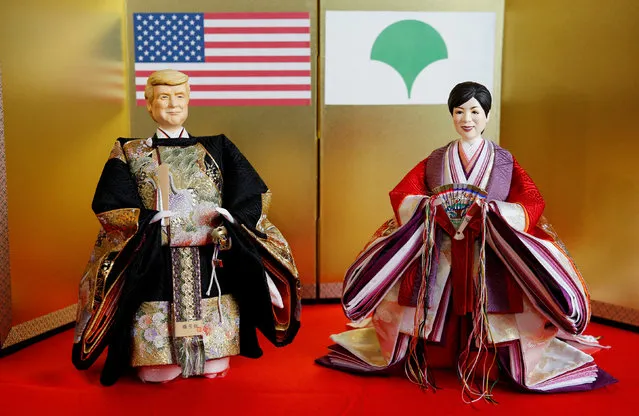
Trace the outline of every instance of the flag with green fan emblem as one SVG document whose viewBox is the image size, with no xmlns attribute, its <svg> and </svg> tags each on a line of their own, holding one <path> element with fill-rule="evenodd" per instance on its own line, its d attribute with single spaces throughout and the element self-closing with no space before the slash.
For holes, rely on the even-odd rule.
<svg viewBox="0 0 639 416">
<path fill-rule="evenodd" d="M 491 12 L 406 12 L 384 11 L 327 11 L 325 22 L 326 44 L 325 59 L 325 105 L 386 105 L 445 104 L 451 88 L 459 82 L 474 81 L 484 84 L 491 90 L 494 84 L 496 15 Z"/>
</svg>

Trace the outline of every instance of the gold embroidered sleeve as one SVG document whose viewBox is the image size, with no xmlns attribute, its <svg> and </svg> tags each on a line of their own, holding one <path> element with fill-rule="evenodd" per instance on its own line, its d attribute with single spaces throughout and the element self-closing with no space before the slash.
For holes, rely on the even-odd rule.
<svg viewBox="0 0 639 416">
<path fill-rule="evenodd" d="M 75 337 L 75 342 L 79 342 L 81 336 L 91 316 L 104 297 L 105 283 L 116 257 L 129 240 L 134 236 L 138 229 L 140 209 L 126 208 L 106 212 L 97 215 L 101 225 L 93 250 L 80 282 Z"/>
</svg>

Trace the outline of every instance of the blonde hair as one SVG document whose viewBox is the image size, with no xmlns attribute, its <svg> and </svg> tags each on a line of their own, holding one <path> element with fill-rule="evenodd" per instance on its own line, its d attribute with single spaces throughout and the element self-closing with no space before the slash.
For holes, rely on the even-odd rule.
<svg viewBox="0 0 639 416">
<path fill-rule="evenodd" d="M 185 74 L 176 70 L 168 69 L 155 71 L 147 79 L 144 96 L 148 103 L 152 103 L 154 96 L 154 86 L 162 85 L 175 86 L 185 84 L 188 97 L 190 94 L 190 90 L 188 82 L 189 77 Z"/>
</svg>

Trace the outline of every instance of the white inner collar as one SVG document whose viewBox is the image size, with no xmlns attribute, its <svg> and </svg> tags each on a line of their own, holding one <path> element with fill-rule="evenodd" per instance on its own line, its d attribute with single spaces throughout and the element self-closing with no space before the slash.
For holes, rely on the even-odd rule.
<svg viewBox="0 0 639 416">
<path fill-rule="evenodd" d="M 481 136 L 475 138 L 471 140 L 466 140 L 460 139 L 461 145 L 463 150 L 467 157 L 472 158 L 476 152 L 481 146 L 481 143 L 485 140 Z"/>
<path fill-rule="evenodd" d="M 188 138 L 189 136 L 188 132 L 182 127 L 174 131 L 165 130 L 158 127 L 156 131 L 156 137 L 161 138 Z"/>
</svg>

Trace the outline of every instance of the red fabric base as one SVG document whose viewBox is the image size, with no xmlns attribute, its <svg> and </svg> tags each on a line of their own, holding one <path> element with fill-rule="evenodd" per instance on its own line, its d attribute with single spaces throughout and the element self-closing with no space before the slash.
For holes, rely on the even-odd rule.
<svg viewBox="0 0 639 416">
<path fill-rule="evenodd" d="M 493 390 L 499 405 L 484 403 L 468 406 L 461 402 L 461 388 L 454 373 L 443 370 L 435 372 L 436 381 L 442 389 L 434 393 L 430 391 L 423 392 L 407 380 L 399 377 L 362 377 L 331 370 L 314 364 L 312 360 L 326 353 L 326 346 L 330 345 L 329 334 L 344 331 L 346 321 L 339 305 L 316 305 L 303 308 L 301 330 L 293 345 L 277 349 L 260 338 L 266 354 L 260 359 L 232 358 L 230 371 L 224 379 L 182 379 L 164 384 L 143 384 L 131 375 L 121 379 L 115 386 L 106 388 L 99 385 L 99 374 L 103 358 L 90 370 L 83 372 L 75 370 L 70 361 L 72 331 L 67 331 L 8 356 L 0 360 L 0 415 L 30 414 L 99 415 L 183 414 L 187 411 L 206 412 L 217 415 L 223 412 L 234 415 L 412 415 L 424 413 L 435 415 L 473 414 L 479 409 L 492 415 L 529 415 L 552 414 L 607 415 L 628 414 L 635 405 L 639 388 L 639 362 L 636 351 L 639 341 L 639 334 L 596 324 L 590 325 L 588 333 L 602 336 L 602 342 L 614 348 L 596 355 L 597 364 L 620 380 L 617 384 L 592 392 L 549 395 L 529 394 L 513 391 L 504 381 Z"/>
</svg>

